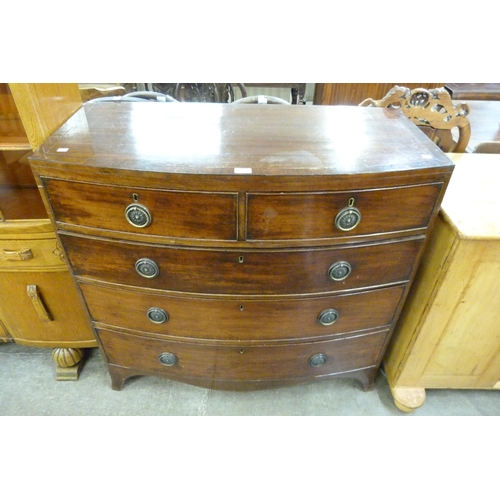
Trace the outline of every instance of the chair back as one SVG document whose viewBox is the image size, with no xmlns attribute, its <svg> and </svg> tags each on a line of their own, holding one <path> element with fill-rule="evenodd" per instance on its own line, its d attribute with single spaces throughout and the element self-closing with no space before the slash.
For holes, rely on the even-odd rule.
<svg viewBox="0 0 500 500">
<path fill-rule="evenodd" d="M 235 100 L 233 104 L 277 104 L 290 105 L 290 102 L 278 97 L 266 95 L 257 95 L 253 96 L 243 97 L 242 98 Z"/>
<path fill-rule="evenodd" d="M 470 138 L 470 124 L 467 117 L 470 111 L 469 106 L 465 103 L 454 105 L 450 95 L 444 87 L 429 90 L 421 88 L 411 90 L 405 87 L 395 86 L 381 100 L 366 99 L 358 105 L 366 108 L 372 106 L 390 108 L 398 108 L 415 124 L 420 127 L 425 134 L 445 152 L 464 153 Z M 454 138 L 453 129 L 458 130 L 457 139 Z"/>
<path fill-rule="evenodd" d="M 175 99 L 169 95 L 158 92 L 150 91 L 135 91 L 137 92 L 132 92 L 122 95 L 110 96 L 98 97 L 91 99 L 86 102 L 114 102 L 112 103 L 121 102 L 143 102 L 145 101 L 150 102 L 179 102 Z"/>
</svg>

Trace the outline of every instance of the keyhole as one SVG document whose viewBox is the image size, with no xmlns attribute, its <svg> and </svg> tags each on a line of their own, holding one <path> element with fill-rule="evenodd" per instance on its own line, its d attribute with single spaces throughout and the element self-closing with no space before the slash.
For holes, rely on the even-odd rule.
<svg viewBox="0 0 500 500">
<path fill-rule="evenodd" d="M 244 263 L 244 256 L 239 256 L 238 260 L 240 264 Z"/>
<path fill-rule="evenodd" d="M 240 354 L 244 354 L 245 350 L 244 348 L 240 348 L 239 351 Z"/>
<path fill-rule="evenodd" d="M 135 201 L 137 202 L 139 197 L 136 193 L 133 193 L 132 197 L 134 201 Z"/>
<path fill-rule="evenodd" d="M 240 305 L 239 307 L 240 311 L 243 311 L 244 309 L 244 305 Z"/>
</svg>

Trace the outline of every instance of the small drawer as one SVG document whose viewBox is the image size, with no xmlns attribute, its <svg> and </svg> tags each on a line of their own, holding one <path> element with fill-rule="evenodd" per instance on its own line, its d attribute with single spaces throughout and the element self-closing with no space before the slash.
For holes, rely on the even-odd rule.
<svg viewBox="0 0 500 500">
<path fill-rule="evenodd" d="M 81 288 L 93 320 L 99 323 L 122 328 L 178 337 L 206 339 L 254 341 L 273 340 L 308 339 L 378 328 L 390 325 L 404 290 L 402 286 L 364 292 L 309 299 L 249 300 L 174 297 L 151 293 L 137 292 L 115 287 L 107 287 L 81 283 Z"/>
<path fill-rule="evenodd" d="M 132 369 L 145 374 L 158 375 L 179 380 L 188 379 L 196 379 L 208 381 L 265 381 L 295 379 L 309 379 L 377 366 L 384 344 L 387 332 L 381 332 L 342 339 L 281 345 L 247 345 L 243 342 L 237 345 L 231 345 L 220 343 L 208 344 L 162 340 L 102 329 L 97 331 L 109 363 Z"/>
<path fill-rule="evenodd" d="M 426 229 L 442 187 L 441 183 L 416 186 L 343 192 L 305 193 L 282 193 L 278 194 L 252 193 L 247 194 L 247 211 L 248 217 L 247 240 L 290 240 L 317 239 L 399 232 L 416 229 Z"/>
<path fill-rule="evenodd" d="M 410 278 L 414 263 L 424 241 L 422 237 L 402 241 L 328 249 L 294 249 L 285 251 L 223 250 L 184 248 L 155 245 L 142 245 L 61 234 L 61 238 L 77 276 L 114 283 L 172 291 L 212 294 L 248 294 L 252 295 L 322 293 L 404 282 Z"/>
<path fill-rule="evenodd" d="M 226 240 L 237 240 L 237 195 L 229 193 L 184 192 L 145 189 L 44 179 L 44 184 L 57 221 L 72 224 L 107 230 L 179 238 Z"/>
<path fill-rule="evenodd" d="M 14 239 L 10 240 L 4 239 L 0 239 L 0 270 L 5 271 L 38 271 L 68 269 L 64 259 L 62 251 L 58 246 L 56 237 L 44 239 Z"/>
</svg>

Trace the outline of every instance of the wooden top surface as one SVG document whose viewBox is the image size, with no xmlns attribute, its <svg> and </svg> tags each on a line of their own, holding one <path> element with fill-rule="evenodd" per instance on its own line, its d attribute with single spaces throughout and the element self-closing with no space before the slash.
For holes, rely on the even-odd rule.
<svg viewBox="0 0 500 500">
<path fill-rule="evenodd" d="M 453 99 L 462 99 L 483 100 L 500 99 L 500 83 L 448 83 L 444 86 L 450 93 Z"/>
<path fill-rule="evenodd" d="M 459 235 L 465 239 L 500 239 L 500 202 L 498 185 L 500 185 L 500 155 L 490 154 L 449 154 L 450 158 L 454 161 L 456 165 L 441 206 L 441 213 Z"/>
<path fill-rule="evenodd" d="M 467 116 L 471 126 L 471 136 L 467 147 L 467 151 L 472 151 L 479 143 L 493 141 L 500 141 L 500 101 L 482 101 L 466 100 L 465 102 L 470 106 L 470 114 Z M 453 101 L 456 104 L 463 101 Z"/>
<path fill-rule="evenodd" d="M 298 175 L 347 175 L 452 167 L 452 162 L 414 125 L 399 111 L 380 108 L 362 108 L 354 106 L 301 106 L 236 104 L 160 103 L 145 102 L 141 103 L 88 103 L 74 115 L 35 152 L 31 159 L 83 167 L 92 166 L 108 172 L 112 169 L 167 173 L 205 174 Z"/>
</svg>

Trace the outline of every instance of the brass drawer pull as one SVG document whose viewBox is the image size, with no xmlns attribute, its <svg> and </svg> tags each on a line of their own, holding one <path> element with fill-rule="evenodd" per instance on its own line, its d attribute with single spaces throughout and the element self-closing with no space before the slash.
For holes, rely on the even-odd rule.
<svg viewBox="0 0 500 500">
<path fill-rule="evenodd" d="M 128 206 L 125 210 L 125 216 L 128 222 L 135 227 L 142 228 L 148 227 L 152 221 L 152 217 L 150 212 L 146 206 L 137 203 L 133 203 Z"/>
<path fill-rule="evenodd" d="M 33 254 L 30 248 L 24 248 L 26 249 L 13 250 L 9 250 L 3 249 L 2 253 L 0 256 L 0 260 L 7 261 L 23 261 L 28 260 L 33 258 Z"/>
<path fill-rule="evenodd" d="M 161 354 L 160 354 L 158 360 L 165 366 L 171 366 L 175 365 L 178 361 L 178 357 L 171 353 L 166 352 Z"/>
<path fill-rule="evenodd" d="M 338 261 L 330 266 L 328 273 L 329 278 L 333 281 L 342 281 L 346 279 L 350 274 L 352 270 L 351 266 L 348 262 L 344 261 Z"/>
<path fill-rule="evenodd" d="M 317 318 L 319 323 L 325 326 L 328 326 L 333 324 L 336 322 L 340 315 L 338 311 L 334 309 L 328 309 L 323 311 L 322 311 Z"/>
<path fill-rule="evenodd" d="M 153 260 L 146 258 L 140 258 L 135 264 L 135 268 L 138 274 L 143 277 L 149 279 L 154 278 L 158 276 L 160 271 L 158 266 Z"/>
<path fill-rule="evenodd" d="M 349 201 L 348 206 L 341 210 L 337 215 L 335 219 L 335 225 L 339 230 L 344 231 L 348 231 L 352 230 L 360 223 L 361 219 L 361 213 L 354 205 L 355 200 L 352 197 Z"/>
<path fill-rule="evenodd" d="M 156 324 L 161 324 L 166 322 L 169 320 L 169 316 L 167 312 L 164 310 L 160 308 L 155 307 L 151 307 L 147 312 L 147 316 L 150 321 Z"/>
<path fill-rule="evenodd" d="M 52 321 L 53 317 L 47 309 L 40 295 L 37 285 L 27 285 L 27 293 L 33 304 L 39 316 L 42 321 Z"/>
<path fill-rule="evenodd" d="M 321 353 L 312 356 L 309 360 L 309 364 L 313 367 L 318 367 L 322 366 L 327 362 L 328 358 L 325 354 Z"/>
</svg>

